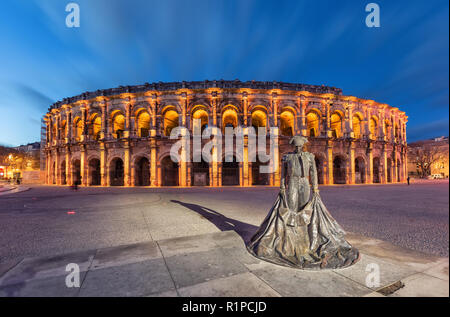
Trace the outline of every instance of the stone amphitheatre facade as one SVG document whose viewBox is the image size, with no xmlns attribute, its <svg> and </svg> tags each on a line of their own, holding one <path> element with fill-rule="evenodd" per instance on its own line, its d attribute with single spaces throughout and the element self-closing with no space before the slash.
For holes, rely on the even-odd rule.
<svg viewBox="0 0 450 317">
<path fill-rule="evenodd" d="M 277 160 L 292 149 L 288 142 L 292 135 L 301 134 L 310 138 L 306 149 L 315 155 L 320 184 L 359 184 L 404 182 L 407 176 L 406 126 L 407 116 L 397 108 L 370 100 L 343 95 L 342 90 L 333 87 L 275 82 L 220 81 L 159 83 L 130 86 L 95 91 L 64 99 L 52 105 L 44 118 L 46 126 L 45 154 L 46 170 L 46 184 L 71 185 L 76 182 L 84 186 L 244 186 L 265 185 L 278 186 L 280 181 L 279 169 L 271 174 L 259 173 L 260 161 L 251 162 L 245 157 L 241 160 L 210 162 L 186 162 L 174 163 L 170 158 L 170 149 L 175 140 L 169 139 L 171 130 L 178 125 L 193 131 L 193 119 L 199 119 L 202 127 L 213 126 L 222 129 L 230 126 L 279 128 Z M 245 151 L 248 145 L 244 140 Z"/>
</svg>

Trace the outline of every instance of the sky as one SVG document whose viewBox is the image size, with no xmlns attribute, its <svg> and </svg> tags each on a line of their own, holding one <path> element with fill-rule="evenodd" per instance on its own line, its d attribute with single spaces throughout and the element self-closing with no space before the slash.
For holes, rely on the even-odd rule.
<svg viewBox="0 0 450 317">
<path fill-rule="evenodd" d="M 0 144 L 14 146 L 40 140 L 41 119 L 53 102 L 88 91 L 153 82 L 233 79 L 267 81 L 280 81 L 341 87 L 344 94 L 375 100 L 399 108 L 408 115 L 407 134 L 409 142 L 449 134 L 449 5 L 447 0 L 395 1 L 376 1 L 380 8 L 380 28 L 368 28 L 365 23 L 367 1 L 351 0 L 329 1 L 275 0 L 74 0 L 80 7 L 80 28 L 68 28 L 65 23 L 67 13 L 65 9 L 70 0 L 3 0 L 0 11 Z"/>
</svg>

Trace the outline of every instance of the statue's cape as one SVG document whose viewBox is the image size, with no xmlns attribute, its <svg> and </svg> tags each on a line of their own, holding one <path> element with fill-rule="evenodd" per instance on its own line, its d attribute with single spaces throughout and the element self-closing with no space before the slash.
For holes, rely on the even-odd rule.
<svg viewBox="0 0 450 317">
<path fill-rule="evenodd" d="M 346 241 L 345 232 L 329 212 L 322 201 L 319 194 L 315 193 L 305 208 L 299 211 L 295 223 L 291 219 L 292 215 L 283 202 L 281 195 L 278 196 L 268 215 L 250 241 L 247 247 L 250 253 L 259 258 L 273 263 L 298 268 L 311 269 L 337 268 L 350 266 L 359 259 L 359 252 Z"/>
</svg>

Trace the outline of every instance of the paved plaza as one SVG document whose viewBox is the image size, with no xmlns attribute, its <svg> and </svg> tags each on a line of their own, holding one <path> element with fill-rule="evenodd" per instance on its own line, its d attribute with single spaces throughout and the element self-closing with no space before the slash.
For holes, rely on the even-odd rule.
<svg viewBox="0 0 450 317">
<path fill-rule="evenodd" d="M 266 216 L 277 193 L 277 188 L 81 188 L 75 192 L 66 187 L 35 186 L 26 191 L 0 196 L 0 296 L 55 295 L 86 296 L 275 296 L 448 296 L 448 182 L 406 185 L 340 186 L 323 186 L 320 191 L 324 202 L 337 220 L 347 230 L 349 241 L 361 250 L 362 258 L 356 265 L 346 269 L 323 272 L 310 272 L 284 268 L 259 261 L 248 254 L 244 244 Z M 81 289 L 69 289 L 64 285 L 65 265 L 72 262 L 79 263 L 83 281 Z M 371 263 L 378 263 L 382 277 L 378 287 L 366 287 L 366 266 Z M 400 281 L 404 286 L 390 295 L 389 286 Z"/>
</svg>

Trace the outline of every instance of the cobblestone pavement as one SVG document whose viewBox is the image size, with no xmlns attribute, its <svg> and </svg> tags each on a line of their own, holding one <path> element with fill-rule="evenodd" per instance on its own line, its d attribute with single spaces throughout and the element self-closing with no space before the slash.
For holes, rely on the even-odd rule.
<svg viewBox="0 0 450 317">
<path fill-rule="evenodd" d="M 152 240 L 159 240 L 232 230 L 236 230 L 244 239 L 248 239 L 267 214 L 277 194 L 277 189 L 265 187 L 257 188 L 82 188 L 75 192 L 66 187 L 48 186 L 35 186 L 25 192 L 0 196 L 0 263 L 17 258 L 58 254 L 83 250 L 88 250 Z M 448 256 L 449 238 L 449 203 L 448 182 L 405 185 L 341 186 L 321 186 L 322 198 L 332 214 L 347 231 L 386 241 L 396 245 L 440 256 Z"/>
</svg>

